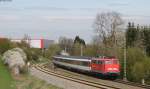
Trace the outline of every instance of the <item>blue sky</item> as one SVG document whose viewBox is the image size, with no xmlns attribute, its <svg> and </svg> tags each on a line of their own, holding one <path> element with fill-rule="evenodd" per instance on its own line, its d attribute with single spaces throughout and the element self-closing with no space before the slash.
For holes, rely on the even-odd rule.
<svg viewBox="0 0 150 89">
<path fill-rule="evenodd" d="M 77 35 L 86 40 L 86 42 L 90 42 L 94 34 L 93 28 L 92 27 L 96 14 L 99 13 L 106 11 L 115 11 L 120 13 L 125 22 L 132 21 L 136 23 L 149 25 L 150 21 L 150 0 L 13 0 L 10 2 L 6 0 L 5 2 L 0 2 L 0 36 L 4 37 L 17 38 L 22 38 L 24 34 L 28 34 L 33 38 L 42 38 L 58 40 L 59 36 L 65 36 L 70 38 L 74 38 Z"/>
</svg>

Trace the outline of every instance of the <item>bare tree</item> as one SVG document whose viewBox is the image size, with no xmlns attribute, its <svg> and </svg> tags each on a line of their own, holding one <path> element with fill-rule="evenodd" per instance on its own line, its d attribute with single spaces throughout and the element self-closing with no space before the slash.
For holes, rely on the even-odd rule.
<svg viewBox="0 0 150 89">
<path fill-rule="evenodd" d="M 106 13 L 98 13 L 96 17 L 96 19 L 94 23 L 94 27 L 97 37 L 98 35 L 99 42 L 102 42 L 105 47 L 107 46 L 111 47 L 115 47 L 117 45 L 117 41 L 116 37 L 118 31 L 119 33 L 120 27 L 123 23 L 123 19 L 122 21 L 120 14 L 116 12 L 108 12 Z"/>
<path fill-rule="evenodd" d="M 31 42 L 31 38 L 28 34 L 24 34 L 24 36 L 22 40 L 22 44 L 23 43 L 30 47 Z"/>
<path fill-rule="evenodd" d="M 96 17 L 95 23 L 94 24 L 94 28 L 97 34 L 100 38 L 100 40 L 102 40 L 105 44 L 105 42 L 108 37 L 112 37 L 111 38 L 115 43 L 115 39 L 116 33 L 119 29 L 120 25 L 122 25 L 123 21 L 120 16 L 121 15 L 116 12 L 108 12 L 106 13 L 98 13 Z"/>
<path fill-rule="evenodd" d="M 67 51 L 71 51 L 71 49 L 73 45 L 73 39 L 68 38 L 64 37 L 60 37 L 59 40 L 59 44 L 61 48 L 65 50 L 65 53 Z"/>
</svg>

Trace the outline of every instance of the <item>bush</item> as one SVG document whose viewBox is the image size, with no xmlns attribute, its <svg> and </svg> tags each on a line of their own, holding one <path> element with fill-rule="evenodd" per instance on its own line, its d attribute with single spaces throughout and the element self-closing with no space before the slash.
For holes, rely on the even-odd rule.
<svg viewBox="0 0 150 89">
<path fill-rule="evenodd" d="M 25 61 L 27 57 L 26 56 L 26 55 L 22 49 L 18 48 L 14 48 L 10 50 L 9 50 L 4 53 L 2 58 L 4 62 L 4 64 L 8 64 L 9 68 L 11 69 L 13 73 L 17 75 L 18 74 L 20 73 L 20 69 L 24 67 L 25 65 Z"/>
<path fill-rule="evenodd" d="M 54 44 L 52 45 L 47 49 L 49 50 L 46 50 L 45 55 L 46 58 L 50 58 L 51 60 L 52 56 L 53 56 L 57 54 L 61 51 L 61 48 L 58 46 L 60 45 Z"/>
<path fill-rule="evenodd" d="M 12 47 L 12 42 L 11 44 L 10 40 L 6 39 L 2 38 L 4 39 L 0 39 L 0 53 L 1 55 L 6 51 L 14 47 Z"/>
<path fill-rule="evenodd" d="M 132 68 L 132 71 L 131 72 L 134 79 L 134 81 L 139 82 L 143 79 L 147 80 L 145 81 L 150 81 L 149 76 L 150 78 L 150 66 L 149 68 L 150 62 L 150 58 L 145 58 L 147 59 L 144 59 L 140 62 L 136 62 Z"/>
<path fill-rule="evenodd" d="M 128 48 L 127 51 L 127 65 L 126 63 L 127 67 L 127 79 L 131 81 L 136 81 L 137 80 L 134 76 L 136 75 L 133 75 L 138 73 L 138 71 L 134 71 L 138 68 L 140 69 L 141 68 L 143 64 L 140 64 L 144 62 L 143 61 L 147 58 L 143 51 L 141 49 L 137 48 Z M 124 73 L 123 69 L 124 63 L 123 57 L 124 59 L 123 51 L 123 49 L 121 53 L 120 51 L 120 57 L 119 55 L 121 67 L 121 77 L 123 77 L 123 71 Z"/>
<path fill-rule="evenodd" d="M 29 67 L 25 66 L 24 67 L 20 69 L 20 73 L 23 74 L 29 73 L 28 72 L 28 68 Z"/>
<path fill-rule="evenodd" d="M 82 55 L 81 54 L 81 45 L 79 43 L 75 43 L 73 46 L 73 51 L 72 49 L 71 55 L 76 56 Z"/>
<path fill-rule="evenodd" d="M 24 50 L 27 56 L 27 61 L 36 61 L 36 63 L 41 55 L 42 57 L 42 54 L 41 49 L 33 48 L 24 48 Z"/>
<path fill-rule="evenodd" d="M 93 46 L 89 45 L 87 45 L 86 48 L 83 49 L 83 55 L 86 56 L 96 57 L 97 55 L 97 48 Z"/>
</svg>

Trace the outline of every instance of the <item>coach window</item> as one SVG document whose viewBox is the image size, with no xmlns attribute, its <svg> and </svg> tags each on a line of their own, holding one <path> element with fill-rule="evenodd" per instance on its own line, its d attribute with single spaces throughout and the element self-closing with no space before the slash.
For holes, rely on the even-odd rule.
<svg viewBox="0 0 150 89">
<path fill-rule="evenodd" d="M 59 61 L 59 59 L 57 58 L 54 60 Z"/>
<path fill-rule="evenodd" d="M 71 60 L 71 64 L 78 65 L 79 65 L 79 62 L 74 60 Z"/>
<path fill-rule="evenodd" d="M 65 62 L 65 59 L 60 59 L 61 62 Z"/>
<path fill-rule="evenodd" d="M 70 63 L 71 64 L 75 64 L 75 61 L 74 60 L 70 60 L 69 64 Z"/>
<path fill-rule="evenodd" d="M 81 62 L 81 65 L 84 66 L 88 66 L 88 62 Z"/>
</svg>

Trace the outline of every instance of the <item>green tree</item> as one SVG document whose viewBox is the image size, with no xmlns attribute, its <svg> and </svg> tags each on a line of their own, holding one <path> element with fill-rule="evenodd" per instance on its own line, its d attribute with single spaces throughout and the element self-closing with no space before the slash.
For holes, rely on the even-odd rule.
<svg viewBox="0 0 150 89">
<path fill-rule="evenodd" d="M 83 48 L 86 47 L 85 41 L 78 36 L 76 36 L 74 40 L 73 51 L 71 54 L 73 55 L 77 55 L 80 56 L 78 55 L 83 56 Z"/>
<path fill-rule="evenodd" d="M 146 55 L 150 56 L 150 28 L 144 28 L 142 32 L 143 34 L 143 39 L 144 51 L 148 54 Z"/>
<path fill-rule="evenodd" d="M 74 44 L 78 43 L 85 46 L 86 45 L 84 40 L 82 39 L 78 36 L 76 36 L 74 42 Z"/>
<path fill-rule="evenodd" d="M 10 42 L 11 41 L 5 38 L 1 38 L 0 41 L 0 54 L 2 54 L 6 51 L 12 48 L 13 48 L 12 43 Z"/>
<path fill-rule="evenodd" d="M 137 40 L 139 33 L 137 32 L 139 32 L 137 28 L 134 27 L 134 23 L 132 23 L 132 26 L 130 22 L 129 21 L 128 26 L 126 33 L 126 46 L 129 47 L 134 47 L 136 43 L 135 43 Z"/>
</svg>

